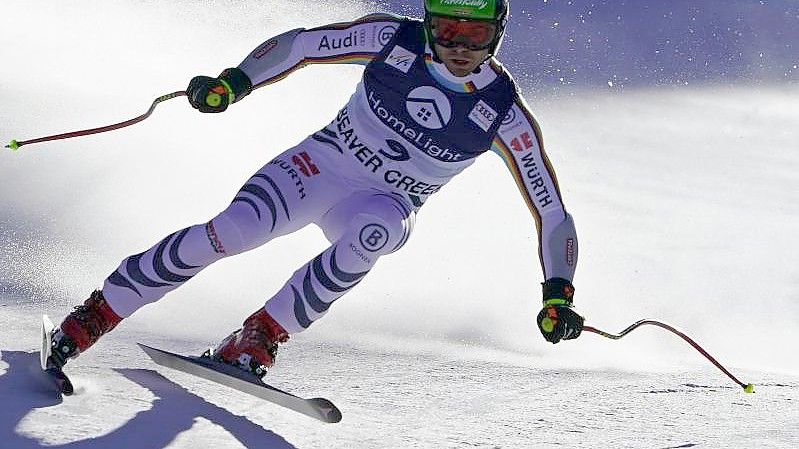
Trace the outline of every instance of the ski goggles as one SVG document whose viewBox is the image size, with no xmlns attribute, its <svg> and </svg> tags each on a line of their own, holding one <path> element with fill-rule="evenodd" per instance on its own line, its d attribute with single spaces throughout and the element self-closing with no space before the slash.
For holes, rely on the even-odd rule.
<svg viewBox="0 0 799 449">
<path fill-rule="evenodd" d="M 475 51 L 484 50 L 491 47 L 496 37 L 497 27 L 495 23 L 488 21 L 456 19 L 439 16 L 432 16 L 430 20 L 430 26 L 433 39 L 435 43 L 447 48 L 454 48 L 460 45 L 470 50 Z"/>
</svg>

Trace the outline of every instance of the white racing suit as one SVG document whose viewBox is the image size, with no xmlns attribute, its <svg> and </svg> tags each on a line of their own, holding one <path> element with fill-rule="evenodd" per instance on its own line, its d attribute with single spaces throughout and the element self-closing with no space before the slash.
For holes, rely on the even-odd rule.
<svg viewBox="0 0 799 449">
<path fill-rule="evenodd" d="M 287 32 L 261 44 L 239 65 L 257 88 L 277 81 L 305 65 L 315 63 L 355 63 L 367 65 L 354 94 L 329 125 L 273 159 L 250 178 L 238 192 L 229 207 L 208 222 L 174 232 L 145 252 L 126 258 L 104 283 L 103 293 L 113 311 L 125 318 L 146 304 L 154 302 L 221 258 L 237 254 L 316 222 L 323 230 L 332 245 L 299 269 L 276 294 L 265 302 L 266 311 L 290 333 L 301 332 L 326 313 L 332 303 L 361 281 L 381 256 L 397 251 L 409 238 L 418 208 L 451 179 L 473 163 L 477 156 L 491 150 L 501 156 L 510 170 L 537 225 L 540 257 L 545 279 L 556 277 L 572 280 L 577 258 L 577 241 L 572 219 L 564 210 L 555 176 L 544 151 L 539 129 L 509 74 L 493 57 L 467 77 L 455 77 L 431 55 L 420 21 L 376 13 L 353 22 Z"/>
</svg>

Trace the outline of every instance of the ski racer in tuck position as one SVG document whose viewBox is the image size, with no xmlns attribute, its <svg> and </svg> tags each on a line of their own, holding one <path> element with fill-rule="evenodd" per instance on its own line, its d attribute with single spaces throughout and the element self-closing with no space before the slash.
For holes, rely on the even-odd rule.
<svg viewBox="0 0 799 449">
<path fill-rule="evenodd" d="M 207 222 L 174 232 L 142 253 L 128 256 L 83 305 L 77 306 L 53 332 L 52 364 L 59 369 L 140 308 L 163 297 L 218 260 L 247 251 L 312 223 L 320 226 L 332 245 L 297 270 L 278 292 L 243 322 L 243 326 L 219 343 L 212 357 L 262 377 L 275 360 L 278 345 L 324 316 L 330 305 L 360 282 L 382 256 L 398 251 L 410 236 L 416 214 L 427 199 L 489 149 L 503 158 L 537 224 L 540 260 L 544 274 L 543 307 L 536 320 L 545 339 L 553 343 L 580 336 L 584 319 L 572 310 L 573 278 L 577 256 L 577 239 L 572 218 L 564 209 L 554 172 L 544 152 L 540 130 L 509 73 L 494 58 L 502 39 L 509 12 L 507 0 L 426 0 L 424 21 L 376 13 L 351 22 L 289 31 L 260 44 L 238 67 L 225 69 L 217 78 L 199 76 L 192 79 L 186 91 L 192 106 L 205 114 L 222 112 L 258 87 L 277 82 L 297 69 L 312 63 L 350 63 L 366 65 L 355 92 L 331 123 L 267 163 L 246 182 L 226 209 Z"/>
</svg>

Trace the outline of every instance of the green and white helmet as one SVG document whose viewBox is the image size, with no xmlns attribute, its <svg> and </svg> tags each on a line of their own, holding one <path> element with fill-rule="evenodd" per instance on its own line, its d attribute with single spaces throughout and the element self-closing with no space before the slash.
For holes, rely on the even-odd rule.
<svg viewBox="0 0 799 449">
<path fill-rule="evenodd" d="M 457 20 L 472 21 L 481 21 L 492 22 L 496 27 L 496 32 L 488 48 L 490 56 L 496 54 L 500 46 L 505 30 L 509 13 L 509 0 L 424 0 L 425 14 L 424 24 L 428 42 L 432 45 L 435 41 L 432 26 L 432 20 L 434 16 L 444 17 Z"/>
</svg>

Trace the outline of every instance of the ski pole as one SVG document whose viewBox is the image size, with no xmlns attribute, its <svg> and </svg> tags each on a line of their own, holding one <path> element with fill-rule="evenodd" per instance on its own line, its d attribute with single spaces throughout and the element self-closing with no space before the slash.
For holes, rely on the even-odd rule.
<svg viewBox="0 0 799 449">
<path fill-rule="evenodd" d="M 149 109 L 145 114 L 129 120 L 115 124 L 91 129 L 83 130 L 48 136 L 22 141 L 13 140 L 4 147 L 9 148 L 13 151 L 24 145 L 32 144 L 49 141 L 76 137 L 94 134 L 120 129 L 143 121 L 151 115 L 157 105 L 162 102 L 173 98 L 186 95 L 186 91 L 179 91 L 161 96 L 155 99 Z"/>
<path fill-rule="evenodd" d="M 754 387 L 752 383 L 745 384 L 739 380 L 698 344 L 684 333 L 670 325 L 662 322 L 650 319 L 644 319 L 636 322 L 629 326 L 618 334 L 612 334 L 595 328 L 591 326 L 584 326 L 583 331 L 591 332 L 613 340 L 617 340 L 623 337 L 630 332 L 642 325 L 653 325 L 667 330 L 682 338 L 684 340 L 704 356 L 732 380 L 744 389 L 745 393 L 754 393 Z"/>
</svg>

